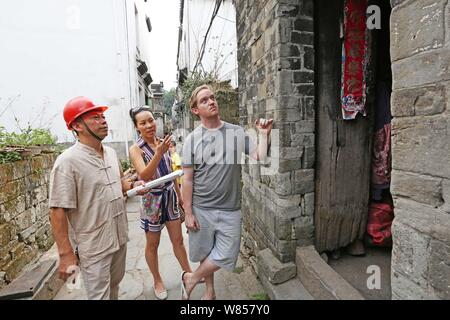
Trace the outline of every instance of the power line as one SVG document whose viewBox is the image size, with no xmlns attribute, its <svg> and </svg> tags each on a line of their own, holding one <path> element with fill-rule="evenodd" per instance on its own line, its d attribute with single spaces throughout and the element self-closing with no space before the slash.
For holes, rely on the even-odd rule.
<svg viewBox="0 0 450 320">
<path fill-rule="evenodd" d="M 222 2 L 222 0 L 216 0 L 215 5 L 211 19 L 205 35 L 203 41 L 198 58 L 192 72 L 195 72 L 197 68 L 201 62 L 202 61 L 206 46 L 207 39 L 214 20 L 220 8 L 220 6 Z"/>
</svg>

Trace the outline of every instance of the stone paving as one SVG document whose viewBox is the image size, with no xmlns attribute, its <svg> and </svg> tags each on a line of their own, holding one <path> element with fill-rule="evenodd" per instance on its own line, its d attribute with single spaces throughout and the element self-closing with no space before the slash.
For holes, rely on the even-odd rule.
<svg viewBox="0 0 450 320">
<path fill-rule="evenodd" d="M 145 245 L 145 236 L 139 225 L 138 198 L 128 200 L 127 206 L 129 223 L 129 237 L 126 267 L 126 273 L 121 283 L 119 293 L 119 299 L 124 300 L 156 300 L 153 290 L 153 280 L 145 259 L 144 253 Z M 239 257 L 237 266 L 234 272 L 227 272 L 223 270 L 216 272 L 215 279 L 216 295 L 218 300 L 227 300 L 260 299 L 266 296 L 264 289 L 252 269 L 249 263 Z M 168 290 L 168 300 L 178 300 L 181 296 L 180 280 L 181 268 L 173 253 L 169 237 L 165 228 L 162 232 L 159 250 L 159 264 L 162 277 L 167 290 Z M 86 299 L 84 288 L 70 290 L 64 285 L 55 297 L 54 300 L 79 300 Z M 195 289 L 192 295 L 192 299 L 196 300 L 200 299 L 204 291 L 204 284 L 199 284 Z M 183 223 L 183 233 L 186 247 L 188 251 L 188 236 Z M 198 263 L 191 264 L 193 269 L 197 267 Z"/>
</svg>

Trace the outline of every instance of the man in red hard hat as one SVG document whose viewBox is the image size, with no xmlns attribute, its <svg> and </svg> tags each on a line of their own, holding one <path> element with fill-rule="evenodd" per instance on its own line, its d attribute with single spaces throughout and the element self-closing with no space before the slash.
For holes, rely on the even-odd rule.
<svg viewBox="0 0 450 320">
<path fill-rule="evenodd" d="M 78 140 L 74 145 L 63 152 L 56 160 L 50 176 L 49 203 L 51 209 L 50 218 L 54 237 L 57 244 L 60 259 L 59 266 L 60 277 L 64 280 L 76 281 L 75 275 L 71 276 L 72 272 L 80 270 L 85 286 L 88 299 L 117 299 L 119 286 L 125 272 L 125 262 L 128 237 L 128 226 L 123 193 L 134 187 L 133 182 L 124 180 L 116 153 L 113 149 L 103 145 L 102 140 L 108 135 L 108 126 L 104 114 L 108 107 L 94 104 L 91 100 L 85 97 L 75 97 L 64 106 L 64 119 L 68 129 L 75 132 Z M 136 185 L 143 183 L 139 181 Z"/>
</svg>

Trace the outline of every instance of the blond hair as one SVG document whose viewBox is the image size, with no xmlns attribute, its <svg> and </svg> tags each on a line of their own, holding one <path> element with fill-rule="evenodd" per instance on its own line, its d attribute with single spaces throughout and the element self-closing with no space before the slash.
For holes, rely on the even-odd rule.
<svg viewBox="0 0 450 320">
<path fill-rule="evenodd" d="M 204 84 L 200 86 L 199 86 L 193 90 L 193 91 L 190 97 L 189 102 L 190 109 L 192 109 L 196 107 L 197 105 L 197 97 L 198 93 L 202 90 L 207 89 L 213 92 L 213 89 L 208 85 Z"/>
</svg>

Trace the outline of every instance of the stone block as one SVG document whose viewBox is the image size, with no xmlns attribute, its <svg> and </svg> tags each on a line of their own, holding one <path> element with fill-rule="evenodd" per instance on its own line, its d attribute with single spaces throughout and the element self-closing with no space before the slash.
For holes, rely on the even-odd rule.
<svg viewBox="0 0 450 320">
<path fill-rule="evenodd" d="M 315 160 L 315 147 L 304 147 L 304 150 L 302 160 L 302 168 L 305 169 L 312 169 L 314 168 Z"/>
<path fill-rule="evenodd" d="M 420 115 L 432 115 L 442 113 L 445 109 L 445 91 L 443 86 L 430 86 L 426 87 L 394 91 L 392 95 L 392 110 L 393 116 L 398 117 Z"/>
<path fill-rule="evenodd" d="M 315 131 L 315 121 L 311 120 L 302 120 L 296 122 L 293 127 L 294 131 L 293 133 L 295 134 L 302 133 L 314 133 Z"/>
<path fill-rule="evenodd" d="M 313 32 L 314 26 L 313 20 L 301 18 L 294 20 L 294 30 L 298 31 L 302 31 Z"/>
<path fill-rule="evenodd" d="M 18 197 L 20 195 L 24 194 L 24 189 L 23 185 L 24 185 L 22 178 L 21 180 L 17 180 L 9 182 L 3 186 L 1 191 L 0 192 L 0 204 Z"/>
<path fill-rule="evenodd" d="M 21 179 L 25 177 L 30 174 L 30 161 L 28 160 L 23 160 L 15 162 L 14 161 L 13 166 L 12 178 L 10 181 Z"/>
<path fill-rule="evenodd" d="M 276 257 L 280 262 L 285 263 L 294 261 L 295 257 L 296 240 L 281 240 L 277 239 L 273 242 L 268 244 L 270 248 L 271 248 L 274 253 Z"/>
<path fill-rule="evenodd" d="M 393 82 L 393 90 L 405 88 L 416 87 L 438 83 L 444 81 L 450 80 L 450 59 L 448 58 L 450 55 L 450 48 L 441 48 L 428 52 L 415 55 L 414 56 L 397 61 L 392 64 Z M 422 66 L 419 68 L 416 66 Z"/>
<path fill-rule="evenodd" d="M 36 240 L 35 237 L 35 233 L 37 229 L 37 226 L 34 224 L 29 227 L 30 228 L 25 229 L 18 234 L 19 238 L 19 240 L 24 242 L 29 245 L 33 244 Z"/>
<path fill-rule="evenodd" d="M 428 204 L 437 208 L 443 204 L 441 185 L 443 179 L 408 173 L 397 170 L 392 171 L 391 192 L 396 195 L 410 198 L 421 203 Z"/>
<path fill-rule="evenodd" d="M 444 300 L 450 300 L 450 247 L 448 243 L 444 243 L 440 241 L 431 240 L 429 249 L 431 253 L 431 257 L 428 268 L 429 268 L 428 276 L 429 278 L 430 284 L 435 290 L 436 295 L 440 298 Z"/>
<path fill-rule="evenodd" d="M 25 247 L 25 244 L 21 242 L 18 242 L 10 251 L 10 252 L 12 259 L 13 260 L 17 259 L 21 254 L 23 251 Z"/>
<path fill-rule="evenodd" d="M 313 147 L 315 144 L 315 135 L 312 133 L 302 133 L 300 134 L 296 134 L 292 135 L 291 140 L 291 146 L 294 147 L 301 147 L 299 146 L 306 147 Z"/>
<path fill-rule="evenodd" d="M 13 219 L 19 214 L 25 211 L 25 197 L 26 196 L 22 195 L 14 199 L 8 201 L 2 204 L 0 204 L 0 223 L 10 222 Z"/>
<path fill-rule="evenodd" d="M 364 300 L 361 294 L 336 272 L 322 259 L 313 246 L 307 246 L 305 247 L 300 247 L 296 249 L 296 255 L 297 275 L 307 290 L 315 299 L 336 300 Z"/>
<path fill-rule="evenodd" d="M 0 187 L 1 187 L 11 180 L 13 180 L 13 163 L 7 163 L 5 164 L 0 164 Z"/>
<path fill-rule="evenodd" d="M 423 0 L 419 1 L 413 1 L 404 6 L 393 9 L 391 16 L 391 53 L 392 61 L 396 61 L 420 52 L 431 50 L 442 47 L 445 40 L 444 13 L 446 0 Z"/>
<path fill-rule="evenodd" d="M 294 72 L 294 83 L 309 84 L 313 84 L 314 82 L 314 72 L 300 71 L 296 72 Z"/>
<path fill-rule="evenodd" d="M 308 70 L 314 71 L 314 48 L 312 47 L 307 46 L 303 46 L 304 50 L 303 63 L 303 67 Z"/>
<path fill-rule="evenodd" d="M 13 227 L 12 224 L 8 223 L 4 223 L 6 224 L 0 224 L 0 246 L 2 247 L 7 245 L 11 240 L 11 232 Z"/>
<path fill-rule="evenodd" d="M 26 247 L 15 260 L 10 261 L 4 268 L 5 276 L 6 281 L 11 282 L 20 272 L 26 265 L 28 263 L 32 261 L 37 255 L 37 250 L 33 248 L 27 247 Z"/>
<path fill-rule="evenodd" d="M 393 133 L 392 136 L 393 151 L 394 156 L 392 161 L 393 169 L 412 172 L 439 177 L 450 178 L 450 166 L 447 165 L 450 163 L 450 141 L 449 136 L 450 120 L 450 116 L 444 115 L 440 117 L 424 117 L 424 116 L 412 118 L 394 118 L 392 124 Z"/>
<path fill-rule="evenodd" d="M 302 111 L 303 117 L 304 115 L 304 120 L 315 120 L 315 108 L 314 97 L 303 97 L 301 101 L 301 103 L 300 107 Z"/>
<path fill-rule="evenodd" d="M 302 210 L 302 215 L 305 216 L 313 217 L 314 213 L 315 198 L 315 194 L 313 191 L 312 193 L 308 193 L 304 194 L 301 195 L 301 203 L 300 203 Z"/>
<path fill-rule="evenodd" d="M 434 290 L 430 290 L 430 288 L 424 288 L 414 282 L 408 277 L 393 270 L 392 269 L 391 276 L 392 300 L 435 300 L 439 298 L 434 294 Z"/>
<path fill-rule="evenodd" d="M 304 194 L 314 192 L 315 183 L 314 176 L 314 170 L 312 169 L 303 169 L 301 170 L 297 170 L 294 172 L 293 187 L 293 193 Z"/>
<path fill-rule="evenodd" d="M 275 284 L 280 284 L 285 282 L 295 277 L 296 275 L 296 265 L 291 262 L 286 263 L 282 263 L 272 254 L 271 250 L 267 248 L 258 252 L 257 259 L 258 271 L 264 273 L 270 283 Z"/>
<path fill-rule="evenodd" d="M 284 195 L 288 195 L 292 193 L 292 188 L 291 175 L 290 171 L 285 173 L 279 173 L 271 177 L 271 184 L 270 186 L 274 189 L 275 193 L 282 196 Z"/>
<path fill-rule="evenodd" d="M 280 159 L 293 160 L 300 160 L 303 155 L 303 148 L 301 147 L 281 147 L 280 150 Z"/>
<path fill-rule="evenodd" d="M 36 217 L 32 210 L 30 209 L 29 209 L 17 216 L 14 220 L 16 226 L 18 227 L 19 231 L 22 231 L 28 228 L 33 225 L 36 221 Z"/>
<path fill-rule="evenodd" d="M 289 172 L 297 170 L 302 169 L 302 164 L 301 159 L 292 159 L 288 160 L 284 159 L 278 159 L 278 172 L 283 173 Z"/>
<path fill-rule="evenodd" d="M 314 43 L 314 33 L 312 32 L 308 32 L 304 31 L 300 32 L 296 31 L 292 31 L 291 34 L 291 42 L 296 44 L 307 45 L 313 45 Z"/>
<path fill-rule="evenodd" d="M 402 274 L 418 285 L 424 288 L 427 286 L 428 268 L 428 262 L 430 258 L 430 242 L 431 238 L 425 234 L 418 232 L 403 224 L 394 221 L 392 228 L 393 239 L 392 256 L 391 266 L 394 271 Z"/>
<path fill-rule="evenodd" d="M 414 233 L 420 233 L 426 235 L 432 235 L 433 238 L 444 243 L 450 243 L 450 219 L 448 219 L 448 213 L 440 209 L 436 209 L 430 206 L 416 202 L 406 198 L 394 198 L 395 215 L 394 224 L 402 224 L 408 226 L 416 232 Z"/>
</svg>

